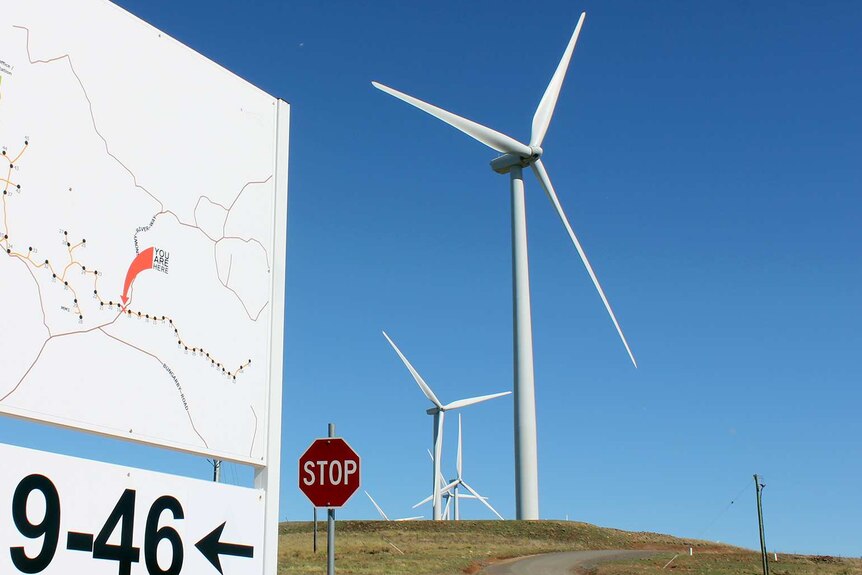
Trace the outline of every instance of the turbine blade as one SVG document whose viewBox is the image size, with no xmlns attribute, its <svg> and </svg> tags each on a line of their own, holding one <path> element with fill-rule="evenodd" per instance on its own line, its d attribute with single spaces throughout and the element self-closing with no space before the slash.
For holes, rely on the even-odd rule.
<svg viewBox="0 0 862 575">
<path fill-rule="evenodd" d="M 437 118 L 495 150 L 504 153 L 513 153 L 528 157 L 532 155 L 530 147 L 506 135 L 487 127 L 437 107 L 377 82 L 372 82 L 373 86 Z"/>
<path fill-rule="evenodd" d="M 443 406 L 442 410 L 452 410 L 464 407 L 489 400 L 499 397 L 511 394 L 512 392 L 509 391 L 465 399 L 455 401 Z"/>
<path fill-rule="evenodd" d="M 416 516 L 412 517 L 408 517 L 395 519 L 396 522 L 410 521 L 422 519 L 425 517 L 423 516 Z"/>
<path fill-rule="evenodd" d="M 382 517 L 382 518 L 387 521 L 391 521 L 390 520 L 379 505 L 376 502 L 370 494 L 366 491 L 364 491 L 366 495 L 370 500 L 378 512 Z"/>
<path fill-rule="evenodd" d="M 447 498 L 447 501 L 443 511 L 442 517 L 446 520 L 450 520 L 450 507 L 452 500 L 453 499 Z"/>
<path fill-rule="evenodd" d="M 479 495 L 474 489 L 464 482 L 462 480 L 461 484 L 489 509 L 501 520 L 504 518 L 488 503 L 487 499 Z"/>
<path fill-rule="evenodd" d="M 428 399 L 438 407 L 442 407 L 441 403 L 431 389 L 395 344 L 384 331 L 383 334 L 387 340 L 396 352 L 410 372 L 424 394 Z"/>
<path fill-rule="evenodd" d="M 637 363 L 605 294 L 590 263 L 565 214 L 541 160 L 537 160 L 532 166 L 534 173 L 539 180 L 558 214 L 581 258 L 584 265 L 597 290 L 633 364 L 637 369 Z"/>
<path fill-rule="evenodd" d="M 586 15 L 584 11 L 580 17 L 562 58 L 540 102 L 533 119 L 530 143 L 533 146 L 540 146 L 547 132 L 569 64 L 570 60 L 579 36 Z"/>
<path fill-rule="evenodd" d="M 461 415 L 459 412 L 458 427 L 458 440 L 457 453 L 456 466 L 457 478 L 460 480 L 462 476 L 462 428 Z"/>
<path fill-rule="evenodd" d="M 441 494 L 449 494 L 452 489 L 461 482 L 459 479 L 456 479 L 451 482 L 445 485 L 441 490 Z"/>
<path fill-rule="evenodd" d="M 432 494 L 418 503 L 412 506 L 413 509 L 417 508 L 429 502 L 433 499 L 433 494 Z"/>
<path fill-rule="evenodd" d="M 441 472 L 439 475 L 439 479 L 441 484 L 446 483 L 445 478 Z M 434 458 L 434 457 L 430 449 L 428 449 L 427 452 L 433 464 Z"/>
</svg>

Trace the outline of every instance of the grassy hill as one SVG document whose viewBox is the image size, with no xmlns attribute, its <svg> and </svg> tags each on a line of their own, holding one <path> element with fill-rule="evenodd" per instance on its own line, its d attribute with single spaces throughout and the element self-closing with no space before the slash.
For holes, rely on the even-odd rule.
<svg viewBox="0 0 862 575">
<path fill-rule="evenodd" d="M 646 532 L 628 532 L 575 522 L 549 521 L 524 522 L 514 521 L 477 521 L 443 522 L 421 521 L 399 522 L 371 521 L 338 521 L 336 535 L 336 564 L 338 573 L 362 575 L 452 575 L 476 573 L 490 563 L 508 558 L 553 551 L 616 549 L 646 549 L 663 551 L 652 558 L 621 564 L 606 565 L 590 571 L 589 575 L 606 575 L 674 573 L 678 575 L 758 575 L 761 571 L 759 553 L 731 546 Z M 309 575 L 326 573 L 326 523 L 322 520 L 318 526 L 318 554 L 312 553 L 312 524 L 308 522 L 290 522 L 281 524 L 279 573 Z M 862 561 L 823 557 L 779 556 L 779 561 L 771 566 L 770 575 L 862 575 Z M 680 554 L 666 569 L 661 569 L 675 554 Z M 690 546 L 695 554 L 688 556 Z"/>
</svg>

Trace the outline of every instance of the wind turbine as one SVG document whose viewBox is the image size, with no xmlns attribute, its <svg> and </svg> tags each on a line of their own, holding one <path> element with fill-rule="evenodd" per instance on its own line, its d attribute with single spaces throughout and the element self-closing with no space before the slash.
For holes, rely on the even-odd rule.
<svg viewBox="0 0 862 575">
<path fill-rule="evenodd" d="M 475 499 L 480 498 L 473 495 L 458 493 L 456 482 L 448 483 L 441 472 L 438 477 L 441 485 L 446 485 L 441 490 L 441 497 L 445 498 L 446 502 L 442 514 L 442 518 L 447 520 L 450 519 L 450 510 L 452 499 Z M 427 503 L 433 499 L 433 493 L 412 507 L 415 509 Z M 426 450 L 433 464 L 434 458 L 430 450 Z M 460 446 L 460 413 L 459 415 L 459 448 Z M 460 448 L 459 450 L 459 462 L 460 460 Z"/>
<path fill-rule="evenodd" d="M 448 510 L 450 501 L 454 503 L 454 518 L 457 522 L 460 519 L 459 499 L 477 499 L 480 501 L 500 519 L 504 519 L 488 502 L 486 497 L 481 496 L 478 492 L 463 480 L 462 469 L 462 431 L 461 416 L 459 413 L 458 424 L 458 443 L 456 465 L 456 477 L 441 490 L 449 495 L 446 509 Z M 471 495 L 467 495 L 458 493 L 458 488 L 463 486 Z M 431 498 L 429 497 L 415 505 L 414 508 L 424 504 Z"/>
<path fill-rule="evenodd" d="M 413 377 L 428 400 L 434 405 L 425 412 L 433 416 L 433 444 L 434 448 L 433 463 L 433 489 L 432 493 L 433 505 L 433 520 L 440 520 L 442 516 L 440 475 L 443 437 L 443 426 L 446 411 L 450 411 L 510 394 L 510 391 L 453 401 L 445 405 L 441 402 L 392 340 L 384 330 L 383 335 L 394 349 Z"/>
<path fill-rule="evenodd" d="M 378 512 L 385 521 L 394 521 L 398 522 L 403 521 L 409 521 L 421 519 L 424 517 L 422 516 L 418 516 L 402 518 L 395 519 L 393 520 L 388 517 L 382 509 L 368 492 L 369 491 L 363 491 L 372 503 Z"/>
<path fill-rule="evenodd" d="M 523 168 L 530 167 L 541 184 L 567 231 L 635 367 L 637 363 L 605 294 L 563 210 L 541 159 L 543 152 L 541 145 L 547 132 L 571 57 L 586 15 L 584 11 L 580 17 L 570 40 L 533 117 L 531 136 L 529 146 L 506 135 L 376 82 L 372 82 L 373 86 L 443 121 L 502 154 L 490 163 L 496 173 L 510 174 L 512 213 L 514 335 L 516 505 L 517 519 L 538 519 L 538 471 L 531 321 Z"/>
<path fill-rule="evenodd" d="M 458 424 L 458 441 L 456 465 L 456 479 L 451 483 L 454 495 L 454 517 L 456 521 L 460 519 L 459 498 L 467 498 L 458 493 L 459 486 L 463 486 L 472 496 L 480 501 L 500 519 L 504 518 L 488 503 L 487 498 L 482 496 L 468 484 L 463 480 L 462 469 L 462 425 L 461 416 L 459 413 Z"/>
</svg>

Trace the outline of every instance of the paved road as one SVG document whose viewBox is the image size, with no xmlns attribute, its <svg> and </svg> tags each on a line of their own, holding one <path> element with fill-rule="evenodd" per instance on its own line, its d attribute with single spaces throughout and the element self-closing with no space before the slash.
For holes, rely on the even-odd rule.
<svg viewBox="0 0 862 575">
<path fill-rule="evenodd" d="M 655 552 L 645 551 L 583 551 L 552 553 L 533 556 L 488 567 L 481 574 L 486 575 L 572 575 L 577 567 L 588 569 L 602 563 L 616 560 L 644 558 L 655 554 Z"/>
</svg>

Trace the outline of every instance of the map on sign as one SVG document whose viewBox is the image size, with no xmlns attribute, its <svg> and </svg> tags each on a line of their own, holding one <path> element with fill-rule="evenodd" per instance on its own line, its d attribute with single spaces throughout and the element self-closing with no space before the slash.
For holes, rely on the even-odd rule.
<svg viewBox="0 0 862 575">
<path fill-rule="evenodd" d="M 0 413 L 261 465 L 264 459 L 267 425 L 275 228 L 285 224 L 286 213 L 275 217 L 275 188 L 277 100 L 106 1 L 0 0 L 0 192 Z"/>
</svg>

